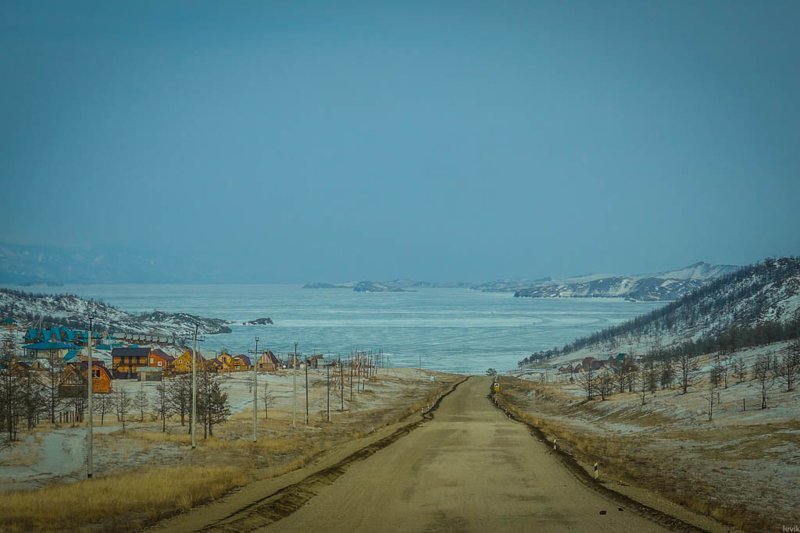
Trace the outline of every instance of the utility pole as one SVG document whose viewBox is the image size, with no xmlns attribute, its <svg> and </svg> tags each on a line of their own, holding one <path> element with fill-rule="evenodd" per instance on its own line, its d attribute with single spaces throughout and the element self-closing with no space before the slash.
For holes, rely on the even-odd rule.
<svg viewBox="0 0 800 533">
<path fill-rule="evenodd" d="M 293 398 L 292 421 L 292 429 L 296 429 L 296 377 L 297 355 L 297 342 L 294 346 L 293 369 Z"/>
<path fill-rule="evenodd" d="M 255 338 L 254 362 L 253 383 L 253 443 L 257 442 L 257 393 L 258 389 L 257 370 L 258 350 L 258 346 L 259 338 L 257 335 Z"/>
<path fill-rule="evenodd" d="M 309 362 L 307 359 L 305 362 L 305 425 L 308 426 L 309 422 L 309 400 L 308 377 L 308 372 Z"/>
<path fill-rule="evenodd" d="M 87 465 L 87 478 L 91 479 L 93 475 L 93 376 L 92 353 L 92 341 L 93 317 L 90 313 L 89 320 L 88 349 L 88 412 L 89 416 L 88 423 L 88 442 Z"/>
<path fill-rule="evenodd" d="M 192 401 L 191 432 L 191 448 L 192 450 L 196 449 L 196 422 L 197 416 L 196 405 L 197 401 L 196 378 L 197 350 L 197 342 L 198 326 L 196 323 L 193 339 L 192 362 Z"/>
<path fill-rule="evenodd" d="M 330 364 L 329 362 L 326 366 L 327 370 L 327 421 L 330 422 Z"/>
<path fill-rule="evenodd" d="M 344 382 L 343 367 L 341 359 L 341 357 L 339 357 L 340 379 L 341 406 L 341 411 L 345 410 L 344 409 Z"/>
</svg>

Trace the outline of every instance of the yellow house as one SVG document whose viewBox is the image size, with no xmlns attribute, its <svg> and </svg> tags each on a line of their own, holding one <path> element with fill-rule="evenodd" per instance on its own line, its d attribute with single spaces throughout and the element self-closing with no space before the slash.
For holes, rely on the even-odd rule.
<svg viewBox="0 0 800 533">
<path fill-rule="evenodd" d="M 234 357 L 224 351 L 215 359 L 221 364 L 220 371 L 223 372 L 232 372 L 234 369 Z"/>
<path fill-rule="evenodd" d="M 186 350 L 183 354 L 174 360 L 173 364 L 173 368 L 176 373 L 184 373 L 192 371 L 192 350 Z M 198 370 L 202 369 L 205 363 L 205 360 L 202 356 L 199 349 L 196 354 L 196 361 L 198 365 Z"/>
</svg>

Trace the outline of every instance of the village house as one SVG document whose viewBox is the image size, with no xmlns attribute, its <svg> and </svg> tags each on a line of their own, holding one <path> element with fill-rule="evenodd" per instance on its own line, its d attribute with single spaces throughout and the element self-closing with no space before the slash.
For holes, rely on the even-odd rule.
<svg viewBox="0 0 800 533">
<path fill-rule="evenodd" d="M 81 361 L 66 364 L 61 385 L 59 387 L 59 395 L 63 397 L 81 397 L 86 395 L 87 389 L 88 361 Z M 108 394 L 112 392 L 112 378 L 111 374 L 105 366 L 97 361 L 93 361 L 92 370 L 93 378 L 92 385 L 93 393 L 102 394 Z"/>
<path fill-rule="evenodd" d="M 226 372 L 223 362 L 216 358 L 204 361 L 204 364 L 198 365 L 199 370 L 203 369 L 209 372 L 215 373 Z M 230 372 L 230 370 L 226 371 Z"/>
<path fill-rule="evenodd" d="M 130 347 L 112 348 L 112 370 L 115 378 L 126 379 L 138 378 L 138 371 L 139 367 L 149 367 L 150 348 Z"/>
<path fill-rule="evenodd" d="M 320 361 L 324 361 L 324 354 L 314 354 L 307 358 L 306 357 L 305 363 L 311 368 L 317 369 L 320 365 Z"/>
<path fill-rule="evenodd" d="M 282 368 L 283 368 L 283 364 L 279 358 L 270 350 L 264 351 L 259 359 L 257 364 L 259 372 L 274 372 Z"/>
<path fill-rule="evenodd" d="M 151 368 L 157 368 L 163 371 L 170 369 L 175 359 L 174 357 L 166 353 L 160 349 L 151 349 L 148 358 L 148 366 Z"/>
<path fill-rule="evenodd" d="M 588 356 L 582 360 L 581 365 L 582 369 L 587 372 L 591 370 L 596 371 L 606 367 L 606 361 L 604 360 L 596 359 L 592 356 Z"/>
<path fill-rule="evenodd" d="M 233 357 L 233 367 L 234 371 L 243 371 L 252 370 L 253 367 L 249 356 L 242 354 L 240 354 Z"/>
<path fill-rule="evenodd" d="M 210 361 L 217 361 L 219 364 L 218 370 L 222 372 L 232 372 L 234 368 L 234 358 L 235 357 L 223 350 L 215 359 Z"/>
<path fill-rule="evenodd" d="M 30 344 L 24 345 L 25 354 L 30 358 L 35 359 L 60 360 L 64 358 L 70 351 L 75 349 L 76 345 L 58 341 L 40 341 Z"/>
<path fill-rule="evenodd" d="M 182 355 L 177 358 L 173 361 L 173 370 L 177 373 L 184 373 L 192 371 L 192 350 L 185 350 Z M 199 369 L 205 365 L 205 360 L 198 349 L 195 359 Z"/>
</svg>

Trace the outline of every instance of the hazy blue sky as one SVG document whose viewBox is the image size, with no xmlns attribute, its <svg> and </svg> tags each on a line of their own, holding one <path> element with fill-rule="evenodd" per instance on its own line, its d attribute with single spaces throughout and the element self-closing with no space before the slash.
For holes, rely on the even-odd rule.
<svg viewBox="0 0 800 533">
<path fill-rule="evenodd" d="M 747 264 L 771 255 L 800 254 L 800 2 L 670 1 L 592 2 L 144 2 L 5 2 L 0 7 L 0 241 L 19 244 L 118 245 L 227 266 L 233 282 L 380 279 L 480 280 L 594 272 L 649 272 L 683 266 L 696 261 Z"/>
</svg>

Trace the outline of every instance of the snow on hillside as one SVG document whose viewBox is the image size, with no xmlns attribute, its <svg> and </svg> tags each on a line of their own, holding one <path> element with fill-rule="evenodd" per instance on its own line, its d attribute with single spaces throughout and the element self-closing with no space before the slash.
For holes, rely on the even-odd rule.
<svg viewBox="0 0 800 533">
<path fill-rule="evenodd" d="M 681 269 L 653 274 L 642 274 L 625 276 L 602 274 L 592 274 L 557 280 L 546 281 L 515 291 L 515 297 L 555 298 L 596 297 L 613 297 L 647 301 L 676 300 L 718 277 L 736 271 L 739 267 L 728 265 L 715 265 L 699 262 Z"/>
<path fill-rule="evenodd" d="M 171 335 L 180 336 L 194 330 L 196 324 L 200 334 L 212 334 L 230 331 L 225 320 L 201 317 L 184 313 L 167 313 L 158 311 L 141 315 L 132 314 L 121 310 L 102 302 L 85 300 L 77 296 L 69 294 L 54 295 L 50 294 L 36 294 L 0 288 L 0 318 L 14 318 L 21 327 L 34 326 L 40 322 L 44 325 L 58 325 L 88 330 L 90 313 L 94 318 L 93 322 L 95 330 L 136 334 Z"/>
</svg>

